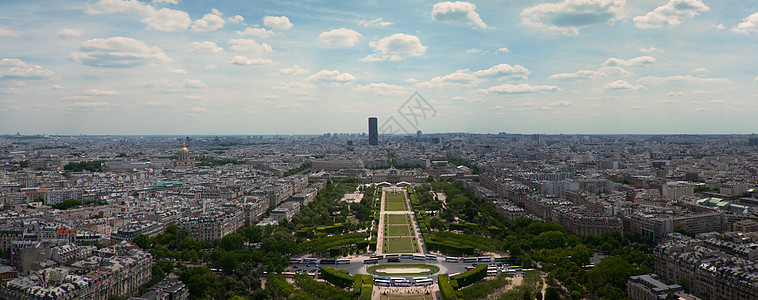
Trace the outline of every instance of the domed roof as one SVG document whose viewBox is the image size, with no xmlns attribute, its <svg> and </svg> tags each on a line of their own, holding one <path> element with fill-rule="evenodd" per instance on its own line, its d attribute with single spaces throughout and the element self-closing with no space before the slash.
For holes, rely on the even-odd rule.
<svg viewBox="0 0 758 300">
<path fill-rule="evenodd" d="M 183 146 L 180 150 L 179 152 L 182 153 L 189 153 L 189 151 L 187 147 L 186 148 L 186 144 L 187 143 L 183 142 Z"/>
</svg>

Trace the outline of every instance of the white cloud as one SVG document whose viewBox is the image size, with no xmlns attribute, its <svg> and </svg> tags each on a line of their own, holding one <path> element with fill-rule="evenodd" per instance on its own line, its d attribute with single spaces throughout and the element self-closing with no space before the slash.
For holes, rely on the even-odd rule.
<svg viewBox="0 0 758 300">
<path fill-rule="evenodd" d="M 77 29 L 64 28 L 60 30 L 59 30 L 56 35 L 58 37 L 64 38 L 71 37 L 77 37 L 82 35 L 84 31 Z"/>
<path fill-rule="evenodd" d="M 691 75 L 672 75 L 674 76 L 660 77 L 652 76 L 642 77 L 636 81 L 646 84 L 654 84 L 675 83 L 698 84 L 728 84 L 733 82 L 727 78 L 700 77 L 696 77 Z"/>
<path fill-rule="evenodd" d="M 603 66 L 598 69 L 598 71 L 604 73 L 608 75 L 615 75 L 622 76 L 631 75 L 632 73 L 621 67 L 617 66 Z"/>
<path fill-rule="evenodd" d="M 242 35 L 248 35 L 255 36 L 263 38 L 267 38 L 275 35 L 275 32 L 262 28 L 249 27 L 242 31 L 236 31 L 237 34 Z"/>
<path fill-rule="evenodd" d="M 683 96 L 687 94 L 684 92 L 678 91 L 680 92 L 670 92 L 666 94 L 666 95 L 670 97 L 674 97 Z"/>
<path fill-rule="evenodd" d="M 273 52 L 273 50 L 269 44 L 265 43 L 258 43 L 254 40 L 250 39 L 230 39 L 227 43 L 232 45 L 230 48 L 236 51 L 249 51 L 261 53 L 264 52 Z"/>
<path fill-rule="evenodd" d="M 226 20 L 229 22 L 235 24 L 239 24 L 245 21 L 243 17 L 239 15 L 235 15 L 235 16 L 230 17 Z"/>
<path fill-rule="evenodd" d="M 506 47 L 502 47 L 500 48 L 499 49 L 498 47 L 497 52 L 501 52 L 506 53 L 511 51 Z"/>
<path fill-rule="evenodd" d="M 487 69 L 472 72 L 466 69 L 457 71 L 447 75 L 435 77 L 426 82 L 419 83 L 418 86 L 426 88 L 447 87 L 458 87 L 473 86 L 479 84 L 483 79 L 490 78 L 498 78 L 499 80 L 514 79 L 526 79 L 530 72 L 529 70 L 519 65 L 511 66 L 507 64 L 499 64 Z"/>
<path fill-rule="evenodd" d="M 0 36 L 15 37 L 20 37 L 23 35 L 19 32 L 8 28 L 0 27 Z"/>
<path fill-rule="evenodd" d="M 466 53 L 479 53 L 483 52 L 479 49 L 474 48 L 466 50 Z"/>
<path fill-rule="evenodd" d="M 495 86 L 485 89 L 480 89 L 476 91 L 480 93 L 497 94 L 524 94 L 542 92 L 558 92 L 563 90 L 556 86 L 539 85 L 521 84 L 516 85 L 508 84 L 504 84 Z"/>
<path fill-rule="evenodd" d="M 562 73 L 554 74 L 548 77 L 548 79 L 567 80 L 575 80 L 596 79 L 608 76 L 604 72 L 589 70 L 580 70 L 573 73 Z"/>
<path fill-rule="evenodd" d="M 758 83 L 758 75 L 753 81 L 757 83 Z"/>
<path fill-rule="evenodd" d="M 308 81 L 312 81 L 316 82 L 327 83 L 350 84 L 355 81 L 354 76 L 348 73 L 341 73 L 337 70 L 323 70 L 311 75 L 307 79 Z"/>
<path fill-rule="evenodd" d="M 380 95 L 398 94 L 402 94 L 407 93 L 407 88 L 402 86 L 384 83 L 369 83 L 371 84 L 357 86 L 354 90 L 361 91 L 366 91 L 373 92 Z"/>
<path fill-rule="evenodd" d="M 120 92 L 115 90 L 107 90 L 91 89 L 87 89 L 82 92 L 82 95 L 93 96 L 113 96 L 120 95 Z"/>
<path fill-rule="evenodd" d="M 64 90 L 65 88 L 66 87 L 56 84 L 55 83 L 52 87 L 53 90 Z"/>
<path fill-rule="evenodd" d="M 473 86 L 479 83 L 480 79 L 468 70 L 459 70 L 455 72 L 447 75 L 442 76 L 438 76 L 433 78 L 427 82 L 423 82 L 418 84 L 419 87 L 427 88 L 448 87 L 458 87 Z"/>
<path fill-rule="evenodd" d="M 223 48 L 219 47 L 216 43 L 209 41 L 204 41 L 202 42 L 193 42 L 191 43 L 191 47 L 192 51 L 203 53 L 213 53 L 217 54 L 223 52 Z"/>
<path fill-rule="evenodd" d="M 355 45 L 359 40 L 363 38 L 362 34 L 350 29 L 344 28 L 335 29 L 327 32 L 322 32 L 319 36 L 319 40 L 324 43 L 330 46 L 345 47 L 350 47 Z"/>
<path fill-rule="evenodd" d="M 758 33 L 758 13 L 754 13 L 749 16 L 744 18 L 743 21 L 736 26 L 732 27 L 731 31 L 744 34 L 754 33 Z"/>
<path fill-rule="evenodd" d="M 156 63 L 167 62 L 171 60 L 161 49 L 156 46 L 150 46 L 141 41 L 125 37 L 112 37 L 104 39 L 94 39 L 81 43 L 79 51 L 72 52 L 68 57 L 72 60 L 89 66 L 114 68 L 131 67 L 152 63 Z"/>
<path fill-rule="evenodd" d="M 194 89 L 200 89 L 207 88 L 207 84 L 206 84 L 200 80 L 194 79 L 186 79 L 183 81 L 183 85 L 185 88 Z"/>
<path fill-rule="evenodd" d="M 499 64 L 485 70 L 480 70 L 473 73 L 474 76 L 481 77 L 496 77 L 502 79 L 527 79 L 527 77 L 530 73 L 530 71 L 524 67 L 519 65 L 511 66 L 507 64 Z"/>
<path fill-rule="evenodd" d="M 209 32 L 217 30 L 223 27 L 225 23 L 224 19 L 219 15 L 217 10 L 214 9 L 214 13 L 210 13 L 206 14 L 200 19 L 194 21 L 191 28 L 193 31 L 204 32 Z"/>
<path fill-rule="evenodd" d="M 0 80 L 4 80 L 8 79 L 13 80 L 20 80 L 29 79 L 36 80 L 49 79 L 56 74 L 52 71 L 44 68 L 38 65 L 30 65 L 23 61 L 18 59 L 5 58 L 5 59 L 0 60 Z"/>
<path fill-rule="evenodd" d="M 153 0 L 152 3 L 155 4 L 171 4 L 176 5 L 178 4 L 178 0 Z"/>
<path fill-rule="evenodd" d="M 385 21 L 381 18 L 375 18 L 377 19 L 369 20 L 360 20 L 358 24 L 363 26 L 370 27 L 385 27 L 390 25 L 394 23 L 386 21 Z"/>
<path fill-rule="evenodd" d="M 93 110 L 101 108 L 108 106 L 112 105 L 111 104 L 107 102 L 75 102 L 70 105 L 70 108 L 77 110 Z"/>
<path fill-rule="evenodd" d="M 683 20 L 692 18 L 702 12 L 708 11 L 710 9 L 699 0 L 671 0 L 666 4 L 658 7 L 643 16 L 637 16 L 632 19 L 637 27 L 642 29 L 659 28 L 665 25 L 672 26 L 679 25 Z"/>
<path fill-rule="evenodd" d="M 88 4 L 86 10 L 87 14 L 95 14 L 118 13 L 146 13 L 148 9 L 153 7 L 136 0 L 101 0 L 92 4 Z"/>
<path fill-rule="evenodd" d="M 556 101 L 548 103 L 548 106 L 555 107 L 565 107 L 572 106 L 573 104 L 572 102 L 564 100 L 559 100 L 561 101 Z"/>
<path fill-rule="evenodd" d="M 643 91 L 648 90 L 642 85 L 640 85 L 634 86 L 625 81 L 621 80 L 617 80 L 617 81 L 606 84 L 603 88 L 604 91 Z"/>
<path fill-rule="evenodd" d="M 628 67 L 646 64 L 652 64 L 657 60 L 653 57 L 649 56 L 640 56 L 642 57 L 637 57 L 626 60 L 615 58 L 609 58 L 601 65 L 606 66 L 621 66 Z"/>
<path fill-rule="evenodd" d="M 186 74 L 187 72 L 187 70 L 183 69 L 174 69 L 170 70 L 171 73 L 178 74 Z"/>
<path fill-rule="evenodd" d="M 251 58 L 253 59 L 243 56 L 235 56 L 229 63 L 241 66 L 252 66 L 265 65 L 269 65 L 273 64 L 273 61 L 269 59 L 259 58 Z"/>
<path fill-rule="evenodd" d="M 165 8 L 158 9 L 160 10 L 150 12 L 142 21 L 143 23 L 147 24 L 146 28 L 167 32 L 171 32 L 185 30 L 189 27 L 192 22 L 188 13 L 182 11 Z"/>
<path fill-rule="evenodd" d="M 721 30 L 726 29 L 726 26 L 722 23 L 720 23 L 716 25 L 713 27 L 717 30 Z"/>
<path fill-rule="evenodd" d="M 305 69 L 298 65 L 292 65 L 294 66 L 288 68 L 284 68 L 275 73 L 277 75 L 300 75 L 307 74 L 309 71 Z"/>
<path fill-rule="evenodd" d="M 656 48 L 651 46 L 652 47 L 644 48 L 640 48 L 639 51 L 645 53 L 663 52 L 663 50 L 661 49 Z"/>
<path fill-rule="evenodd" d="M 426 51 L 427 47 L 422 45 L 420 39 L 413 35 L 409 35 L 400 33 L 396 33 L 388 37 L 383 38 L 378 41 L 368 43 L 374 49 L 375 53 L 362 59 L 362 61 L 385 61 L 383 60 L 395 61 L 402 60 L 408 57 L 411 57 L 423 55 Z"/>
<path fill-rule="evenodd" d="M 288 30 L 293 27 L 293 25 L 286 16 L 274 17 L 276 16 L 266 16 L 262 19 L 264 20 L 264 25 L 271 28 L 284 31 L 284 30 Z"/>
<path fill-rule="evenodd" d="M 691 71 L 691 72 L 696 73 L 705 73 L 710 72 L 710 70 L 706 68 L 696 68 Z"/>
<path fill-rule="evenodd" d="M 475 11 L 476 5 L 472 3 L 461 1 L 452 2 L 449 1 L 445 2 L 436 3 L 433 7 L 431 14 L 433 20 L 448 23 L 460 23 L 469 25 L 478 28 L 487 28 L 487 26 L 481 19 L 477 12 Z"/>
<path fill-rule="evenodd" d="M 199 112 L 203 113 L 201 112 L 208 112 L 208 109 L 201 107 L 193 107 L 189 109 L 191 110 L 189 111 L 197 113 Z"/>
<path fill-rule="evenodd" d="M 193 23 L 188 13 L 182 11 L 166 8 L 157 9 L 149 4 L 134 0 L 101 0 L 94 3 L 87 4 L 86 12 L 89 14 L 128 13 L 146 16 L 140 21 L 148 26 L 145 28 L 168 32 L 185 30 Z"/>
<path fill-rule="evenodd" d="M 521 12 L 522 24 L 532 27 L 539 28 L 565 35 L 578 35 L 580 29 L 594 24 L 611 23 L 622 18 L 625 4 L 625 0 L 564 0 L 558 3 L 545 3 L 526 8 Z"/>
</svg>

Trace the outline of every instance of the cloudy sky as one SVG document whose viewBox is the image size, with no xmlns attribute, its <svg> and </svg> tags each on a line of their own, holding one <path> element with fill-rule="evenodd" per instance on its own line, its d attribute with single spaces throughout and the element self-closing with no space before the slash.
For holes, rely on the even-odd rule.
<svg viewBox="0 0 758 300">
<path fill-rule="evenodd" d="M 5 0 L 0 3 L 0 133 L 41 134 L 319 134 L 327 132 L 366 132 L 367 116 L 378 116 L 380 124 L 415 132 L 540 133 L 753 133 L 758 124 L 758 1 L 658 0 L 611 0 L 489 1 L 485 2 L 371 1 L 223 1 L 157 0 L 27 1 Z"/>
</svg>

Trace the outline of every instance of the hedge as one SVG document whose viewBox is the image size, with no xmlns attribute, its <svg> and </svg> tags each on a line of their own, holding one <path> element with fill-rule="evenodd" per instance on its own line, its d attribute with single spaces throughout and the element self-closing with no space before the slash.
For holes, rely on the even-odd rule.
<svg viewBox="0 0 758 300">
<path fill-rule="evenodd" d="M 458 298 L 453 288 L 450 284 L 448 280 L 448 274 L 439 274 L 438 277 L 438 283 L 441 295 L 442 300 L 457 300 Z"/>
<path fill-rule="evenodd" d="M 330 267 L 321 267 L 320 270 L 322 278 L 328 282 L 336 286 L 341 288 L 345 288 L 353 285 L 355 280 L 353 276 L 349 275 L 348 271 L 340 270 L 336 270 Z"/>
<path fill-rule="evenodd" d="M 302 274 L 298 274 L 294 276 L 295 283 L 305 292 L 310 295 L 319 299 L 349 300 L 352 298 L 350 293 L 344 290 L 337 288 L 316 280 L 309 276 Z"/>
<path fill-rule="evenodd" d="M 459 288 L 467 286 L 471 284 L 479 281 L 486 277 L 487 273 L 487 264 L 482 264 L 469 271 L 451 277 L 450 279 L 458 282 Z"/>
</svg>

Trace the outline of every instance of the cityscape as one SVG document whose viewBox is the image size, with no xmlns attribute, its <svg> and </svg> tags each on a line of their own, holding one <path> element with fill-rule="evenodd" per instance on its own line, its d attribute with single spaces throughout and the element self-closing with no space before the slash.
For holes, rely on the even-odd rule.
<svg viewBox="0 0 758 300">
<path fill-rule="evenodd" d="M 592 0 L 341 2 L 330 1 L 50 0 L 0 2 L 0 300 L 354 299 L 359 300 L 562 299 L 697 300 L 758 300 L 758 136 L 755 132 L 758 95 L 758 3 L 703 0 Z"/>
</svg>

